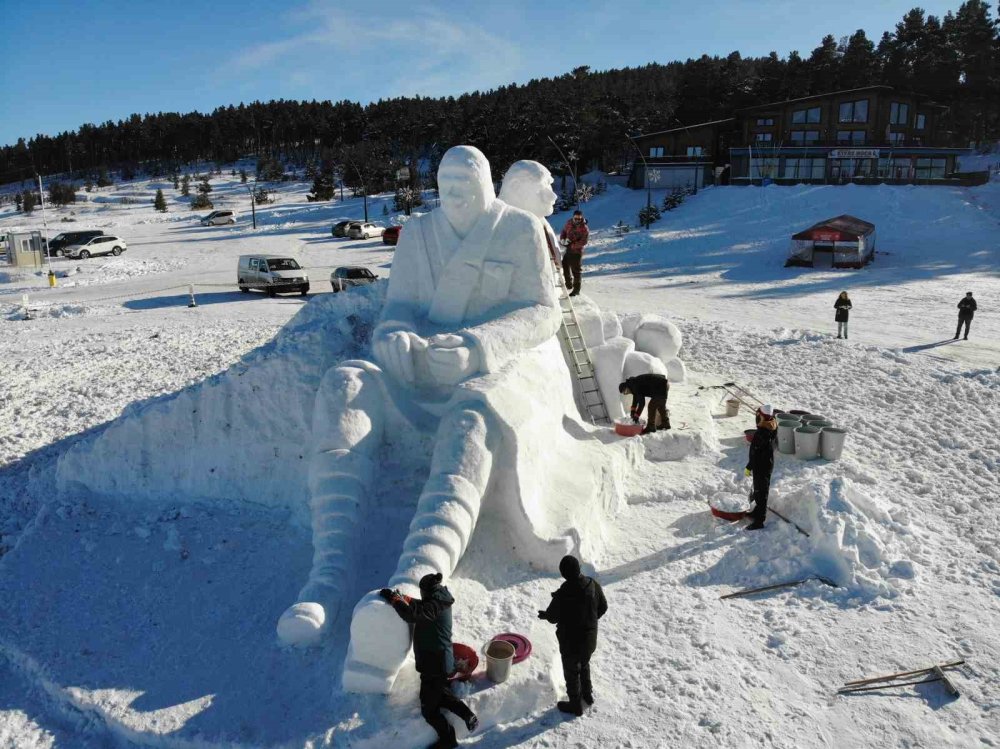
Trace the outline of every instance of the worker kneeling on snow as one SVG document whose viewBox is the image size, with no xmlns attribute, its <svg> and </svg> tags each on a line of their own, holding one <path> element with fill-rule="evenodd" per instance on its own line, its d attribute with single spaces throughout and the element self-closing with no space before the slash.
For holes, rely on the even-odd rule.
<svg viewBox="0 0 1000 749">
<path fill-rule="evenodd" d="M 619 384 L 619 393 L 633 397 L 630 413 L 633 422 L 638 423 L 640 417 L 645 406 L 645 398 L 650 398 L 647 426 L 641 433 L 646 434 L 657 431 L 658 428 L 667 430 L 671 428 L 666 406 L 669 390 L 669 384 L 666 376 L 661 374 L 649 373 L 628 378 L 623 382 Z"/>
</svg>

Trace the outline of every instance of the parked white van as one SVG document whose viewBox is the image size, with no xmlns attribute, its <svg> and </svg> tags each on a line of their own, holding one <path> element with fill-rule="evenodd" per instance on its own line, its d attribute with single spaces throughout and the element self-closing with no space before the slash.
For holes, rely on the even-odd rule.
<svg viewBox="0 0 1000 749">
<path fill-rule="evenodd" d="M 201 219 L 201 225 L 205 226 L 209 226 L 231 224 L 235 224 L 236 218 L 236 213 L 231 210 L 219 210 L 213 212 Z"/>
<path fill-rule="evenodd" d="M 252 289 L 261 289 L 271 296 L 277 293 L 297 292 L 305 296 L 310 287 L 308 276 L 295 259 L 276 255 L 243 255 L 238 258 L 238 284 L 240 291 L 245 293 Z"/>
</svg>

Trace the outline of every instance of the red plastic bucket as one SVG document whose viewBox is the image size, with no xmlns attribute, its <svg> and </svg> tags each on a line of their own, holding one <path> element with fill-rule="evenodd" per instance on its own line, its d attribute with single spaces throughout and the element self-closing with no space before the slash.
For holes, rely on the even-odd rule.
<svg viewBox="0 0 1000 749">
<path fill-rule="evenodd" d="M 744 518 L 748 513 L 748 511 L 731 512 L 720 510 L 710 506 L 711 513 L 716 517 L 729 521 L 736 521 Z"/>
<path fill-rule="evenodd" d="M 449 676 L 449 680 L 458 681 L 464 681 L 468 680 L 479 665 L 479 657 L 475 649 L 467 645 L 459 643 L 453 643 L 453 652 L 456 670 L 453 674 Z"/>
<path fill-rule="evenodd" d="M 753 441 L 754 436 L 756 432 L 756 429 L 749 429 L 744 431 L 745 440 L 749 443 Z"/>
<path fill-rule="evenodd" d="M 630 437 L 640 435 L 645 426 L 642 422 L 638 423 L 631 423 L 616 421 L 614 427 L 615 431 L 618 435 Z"/>
</svg>

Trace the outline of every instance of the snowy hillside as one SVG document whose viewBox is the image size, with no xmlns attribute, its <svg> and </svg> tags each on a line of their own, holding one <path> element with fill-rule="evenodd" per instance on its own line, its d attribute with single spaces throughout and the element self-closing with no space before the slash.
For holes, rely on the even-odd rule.
<svg viewBox="0 0 1000 749">
<path fill-rule="evenodd" d="M 522 632 L 535 650 L 503 686 L 479 678 L 458 687 L 483 722 L 467 745 L 481 747 L 963 747 L 1000 745 L 1000 556 L 996 507 L 1000 452 L 995 426 L 1000 408 L 1000 181 L 974 189 L 816 186 L 705 189 L 645 231 L 612 232 L 619 219 L 634 225 L 646 193 L 616 187 L 584 206 L 593 234 L 585 259 L 583 293 L 606 310 L 661 313 L 682 327 L 689 379 L 670 390 L 675 430 L 641 438 L 641 461 L 624 486 L 628 505 L 610 526 L 595 570 L 610 604 L 593 664 L 597 703 L 577 720 L 554 711 L 563 683 L 553 628 L 534 616 L 559 583 L 557 570 L 538 570 L 510 555 L 495 517 L 485 516 L 454 578 L 456 640 L 478 647 L 499 631 Z M 361 200 L 308 203 L 302 186 L 282 186 L 251 228 L 238 178 L 214 178 L 216 206 L 241 210 L 233 227 L 203 227 L 170 185 L 142 182 L 97 194 L 86 204 L 47 213 L 48 227 L 100 228 L 128 239 L 123 257 L 52 261 L 60 286 L 48 290 L 45 276 L 0 268 L 0 713 L 2 747 L 422 747 L 433 739 L 416 702 L 417 676 L 408 664 L 389 699 L 340 692 L 346 623 L 318 649 L 281 649 L 273 627 L 310 569 L 311 538 L 303 507 L 312 400 L 321 375 L 335 362 L 365 356 L 386 284 L 333 295 L 327 277 L 337 265 L 364 265 L 386 277 L 393 251 L 376 240 L 331 239 L 331 222 L 362 216 Z M 708 514 L 708 499 L 744 494 L 747 414 L 725 419 L 721 390 L 699 388 L 731 381 L 781 408 L 820 413 L 850 432 L 841 461 L 776 459 L 771 504 L 810 535 L 772 517 L 763 532 L 749 534 Z M 877 224 L 875 264 L 859 271 L 783 267 L 791 233 L 844 212 Z M 402 505 L 388 507 L 365 536 L 376 577 L 422 482 L 412 466 L 425 444 L 382 456 L 380 482 Z M 250 251 L 295 256 L 311 275 L 310 297 L 242 295 L 235 288 L 235 258 Z M 936 683 L 865 695 L 835 696 L 847 680 L 963 659 L 969 663 L 951 675 L 963 695 L 951 698 Z M 952 341 L 958 299 L 972 289 L 980 303 L 969 341 Z M 836 340 L 832 302 L 842 289 L 854 300 L 849 341 Z M 722 601 L 733 590 L 820 576 L 796 587 Z M 41 214 L 26 217 L 0 212 L 0 230 L 41 227 Z M 158 215 L 148 203 L 158 185 L 170 196 L 170 212 Z M 369 214 L 381 223 L 390 195 L 369 199 Z M 188 284 L 196 284 L 197 307 L 188 309 Z M 24 292 L 35 319 L 21 319 Z M 122 205 L 124 194 L 147 202 Z"/>
</svg>

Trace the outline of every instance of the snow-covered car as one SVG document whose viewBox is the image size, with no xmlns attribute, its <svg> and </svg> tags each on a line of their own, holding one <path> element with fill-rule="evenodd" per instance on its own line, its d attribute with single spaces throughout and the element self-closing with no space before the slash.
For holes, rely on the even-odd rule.
<svg viewBox="0 0 1000 749">
<path fill-rule="evenodd" d="M 64 256 L 72 258 L 86 259 L 93 256 L 106 255 L 119 255 L 127 250 L 127 243 L 119 237 L 108 235 L 102 235 L 77 243 L 63 247 Z"/>
<path fill-rule="evenodd" d="M 350 220 L 344 220 L 338 222 L 332 226 L 331 232 L 333 237 L 340 237 L 342 238 L 347 236 L 347 231 L 350 225 L 357 222 Z"/>
<path fill-rule="evenodd" d="M 310 285 L 308 276 L 295 259 L 276 255 L 243 255 L 238 258 L 238 286 L 241 292 L 248 293 L 250 289 L 261 289 L 269 296 L 273 296 L 277 293 L 297 292 L 303 295 L 308 293 Z"/>
<path fill-rule="evenodd" d="M 402 227 L 403 226 L 395 225 L 385 229 L 382 235 L 382 242 L 386 245 L 396 245 L 398 242 Z"/>
<path fill-rule="evenodd" d="M 380 237 L 384 231 L 384 228 L 372 223 L 362 222 L 351 223 L 347 231 L 347 236 L 352 239 L 366 239 L 372 237 Z"/>
<path fill-rule="evenodd" d="M 70 245 L 81 244 L 95 237 L 101 236 L 105 233 L 100 230 L 85 230 L 83 231 L 77 231 L 60 233 L 46 243 L 48 255 L 54 257 L 62 257 L 65 253 L 65 248 Z"/>
<path fill-rule="evenodd" d="M 231 210 L 220 210 L 212 212 L 200 220 L 201 225 L 206 226 L 233 224 L 236 222 L 236 213 Z"/>
<path fill-rule="evenodd" d="M 335 269 L 331 274 L 330 279 L 333 291 L 336 292 L 342 291 L 353 287 L 367 285 L 375 282 L 379 277 L 363 266 L 343 266 Z"/>
</svg>

